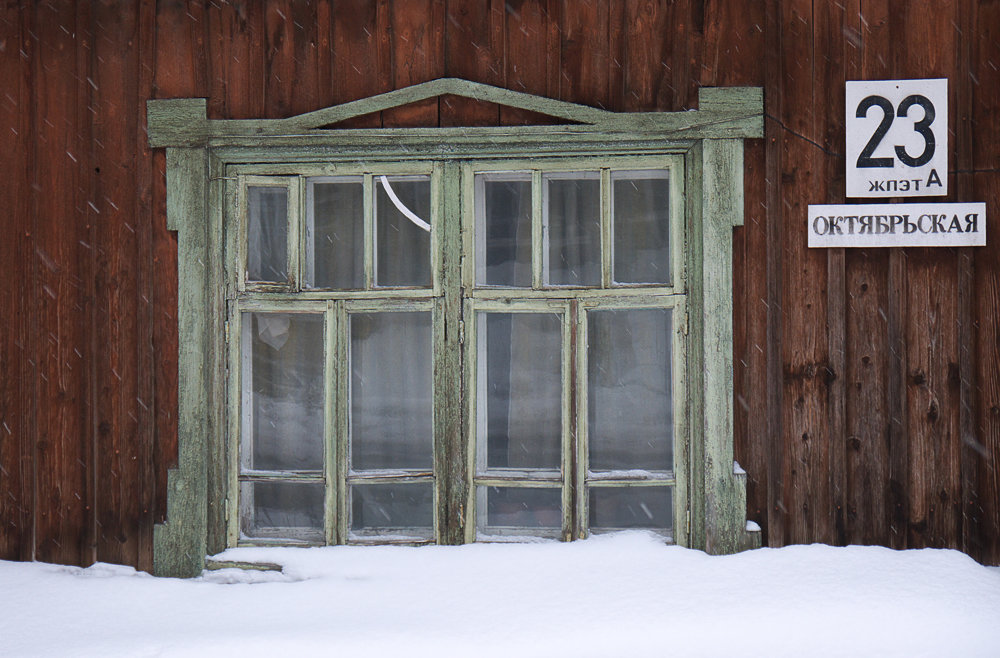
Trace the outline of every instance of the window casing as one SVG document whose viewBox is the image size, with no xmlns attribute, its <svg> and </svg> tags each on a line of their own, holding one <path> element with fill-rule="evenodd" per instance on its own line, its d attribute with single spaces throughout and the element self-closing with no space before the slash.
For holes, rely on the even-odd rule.
<svg viewBox="0 0 1000 658">
<path fill-rule="evenodd" d="M 279 537 L 308 542 L 431 541 L 453 544 L 477 539 L 539 534 L 569 538 L 630 522 L 614 512 L 624 496 L 682 544 L 720 554 L 758 544 L 759 536 L 745 527 L 745 476 L 732 459 L 732 229 L 742 223 L 742 139 L 762 136 L 762 96 L 758 88 L 700 89 L 697 112 L 620 114 L 456 79 L 441 79 L 284 120 L 208 120 L 203 98 L 148 101 L 150 146 L 166 147 L 167 225 L 178 234 L 178 462 L 168 474 L 167 520 L 154 528 L 154 572 L 165 575 L 197 575 L 209 554 L 240 542 L 241 502 L 259 497 L 281 510 L 322 495 L 323 513 L 259 519 L 244 526 L 261 542 Z M 407 332 L 377 320 L 393 314 L 404 319 L 430 315 L 432 468 L 365 461 L 364 452 L 383 453 L 377 442 L 363 445 L 359 462 L 349 448 L 354 413 L 382 418 L 380 389 L 355 408 L 346 404 L 365 382 L 344 367 L 360 354 L 364 370 L 379 369 L 380 344 L 397 344 Z M 564 126 L 330 130 L 338 121 L 448 93 L 565 118 Z M 558 477 L 547 452 L 530 464 L 510 453 L 527 436 L 514 426 L 540 406 L 527 395 L 516 413 L 498 401 L 542 363 L 524 352 L 519 335 L 540 331 L 558 341 L 560 418 L 544 417 L 548 433 L 561 432 Z M 430 178 L 430 231 L 405 218 L 395 224 L 428 242 L 430 269 L 394 271 L 406 243 L 385 233 L 371 217 L 394 207 L 377 198 L 382 176 Z M 671 401 L 674 459 L 644 468 L 620 468 L 603 444 L 642 439 L 644 427 L 668 422 L 640 403 L 629 414 L 620 410 L 637 395 Z M 614 365 L 635 360 L 614 336 L 625 331 L 660 335 L 669 322 L 670 383 Z M 664 239 L 640 215 L 618 226 L 605 218 L 668 172 L 671 230 Z M 431 487 L 431 529 L 419 514 L 422 539 L 402 530 L 376 508 L 400 485 Z M 477 230 L 476 173 L 518 228 L 484 260 L 477 260 L 477 239 L 496 234 Z M 321 207 L 359 207 L 366 220 L 332 242 L 316 240 L 331 228 Z M 281 461 L 273 423 L 312 437 L 295 459 Z M 593 217 L 595 190 L 602 220 L 585 227 L 582 241 L 565 222 L 572 199 Z M 303 382 L 275 377 L 288 361 L 323 386 L 304 397 L 288 393 Z M 559 491 L 562 521 L 540 512 L 527 519 L 515 511 L 532 494 L 542 510 Z M 246 239 L 250 225 L 272 237 L 269 249 Z M 396 195 L 403 206 L 420 204 L 400 178 Z M 351 521 L 351 488 L 365 489 L 356 504 L 363 522 Z M 299 404 L 324 413 L 301 423 Z M 302 345 L 277 359 L 273 344 Z M 247 214 L 251 193 L 265 213 Z M 287 499 L 287 488 L 303 487 L 311 492 Z M 669 254 L 669 275 L 658 276 L 664 254 Z M 251 485 L 263 491 L 241 498 L 239 491 Z M 599 232 L 600 265 L 591 255 Z M 670 492 L 670 519 L 661 511 Z"/>
</svg>

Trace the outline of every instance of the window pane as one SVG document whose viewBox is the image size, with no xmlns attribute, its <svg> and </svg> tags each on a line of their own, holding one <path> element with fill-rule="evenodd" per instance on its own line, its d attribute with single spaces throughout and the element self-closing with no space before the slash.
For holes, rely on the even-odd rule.
<svg viewBox="0 0 1000 658">
<path fill-rule="evenodd" d="M 433 495 L 432 482 L 422 483 L 351 485 L 351 530 L 369 530 L 403 528 L 424 528 L 431 529 L 433 525 Z"/>
<path fill-rule="evenodd" d="M 321 539 L 324 526 L 324 486 L 320 483 L 258 482 L 241 482 L 241 496 L 244 506 L 244 516 L 242 522 L 242 533 L 249 537 L 266 537 L 285 536 L 310 537 Z"/>
<path fill-rule="evenodd" d="M 478 407 L 480 438 L 485 433 L 488 468 L 560 468 L 562 415 L 561 349 L 562 341 L 562 317 L 552 313 L 479 313 L 479 386 Z"/>
<path fill-rule="evenodd" d="M 591 311 L 588 315 L 588 443 L 591 470 L 641 469 L 646 470 L 671 470 L 673 466 L 673 421 L 671 389 L 671 318 L 669 309 L 632 309 L 625 310 Z"/>
<path fill-rule="evenodd" d="M 570 174 L 551 174 L 544 177 L 547 253 L 547 283 L 553 285 L 600 286 L 601 279 L 600 175 L 596 172 L 582 172 Z"/>
<path fill-rule="evenodd" d="M 359 289 L 364 288 L 364 273 L 363 186 L 361 178 L 354 180 L 328 181 L 310 181 L 311 209 L 309 233 L 306 238 L 311 259 L 306 265 L 305 286 L 315 288 Z"/>
<path fill-rule="evenodd" d="M 321 314 L 243 313 L 243 414 L 245 426 L 241 460 L 243 469 L 274 470 L 321 470 L 323 462 L 324 395 L 324 322 Z"/>
<path fill-rule="evenodd" d="M 477 284 L 519 287 L 532 287 L 532 199 L 530 174 L 507 174 L 477 174 L 476 194 L 482 196 L 476 200 L 477 224 L 477 234 L 482 238 L 477 247 Z"/>
<path fill-rule="evenodd" d="M 384 287 L 429 287 L 432 281 L 430 262 L 430 231 L 418 223 L 431 224 L 430 181 L 429 176 L 388 176 L 389 188 L 385 186 L 378 175 L 375 179 L 376 264 L 376 285 Z M 390 189 L 396 198 L 395 202 L 389 193 Z"/>
<path fill-rule="evenodd" d="M 562 525 L 562 489 L 554 488 L 485 487 L 486 497 L 486 528 L 542 528 L 559 529 Z"/>
<path fill-rule="evenodd" d="M 432 465 L 432 338 L 431 312 L 386 312 L 351 314 L 351 468 L 355 470 L 404 468 L 429 469 Z"/>
<path fill-rule="evenodd" d="M 628 172 L 612 172 L 614 251 L 614 281 L 622 283 L 670 283 L 669 254 L 669 187 L 668 172 L 659 170 Z"/>
<path fill-rule="evenodd" d="M 248 203 L 247 279 L 251 281 L 268 282 L 284 282 L 288 281 L 287 270 L 287 189 L 283 187 L 271 187 L 249 186 L 247 189 Z"/>
<path fill-rule="evenodd" d="M 589 522 L 591 529 L 616 529 L 641 528 L 672 529 L 672 488 L 665 486 L 637 486 L 635 487 L 590 487 Z"/>
</svg>

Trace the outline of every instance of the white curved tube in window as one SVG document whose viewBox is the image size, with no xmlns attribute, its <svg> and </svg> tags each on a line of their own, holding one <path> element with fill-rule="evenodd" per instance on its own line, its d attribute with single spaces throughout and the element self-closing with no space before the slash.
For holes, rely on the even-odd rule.
<svg viewBox="0 0 1000 658">
<path fill-rule="evenodd" d="M 403 204 L 396 195 L 385 175 L 381 175 L 380 180 L 386 191 L 390 199 L 397 209 L 413 223 L 422 229 L 429 232 L 431 228 L 430 224 L 419 217 Z"/>
</svg>

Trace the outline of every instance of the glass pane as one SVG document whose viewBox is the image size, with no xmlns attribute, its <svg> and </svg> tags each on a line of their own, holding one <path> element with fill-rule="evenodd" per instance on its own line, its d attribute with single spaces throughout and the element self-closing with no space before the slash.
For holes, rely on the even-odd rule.
<svg viewBox="0 0 1000 658">
<path fill-rule="evenodd" d="M 310 259 L 306 264 L 305 287 L 315 288 L 364 289 L 364 274 L 363 185 L 361 179 L 351 180 L 323 181 L 310 181 L 309 189 L 311 200 L 309 233 L 306 237 Z"/>
<path fill-rule="evenodd" d="M 272 187 L 250 186 L 247 188 L 248 202 L 247 280 L 251 281 L 268 282 L 284 282 L 288 281 L 287 270 L 287 189 L 283 187 Z"/>
<path fill-rule="evenodd" d="M 669 256 L 669 213 L 670 205 L 668 172 L 661 170 L 628 172 L 612 172 L 614 251 L 614 281 L 622 283 L 670 283 Z"/>
<path fill-rule="evenodd" d="M 431 285 L 430 246 L 430 235 L 429 226 L 431 222 L 430 181 L 429 176 L 388 176 L 389 188 L 384 186 L 381 175 L 375 179 L 376 261 L 376 285 L 384 287 L 425 287 Z"/>
<path fill-rule="evenodd" d="M 243 469 L 274 470 L 321 470 L 323 462 L 324 401 L 324 320 L 321 314 L 243 313 L 243 394 L 244 442 L 251 440 L 252 449 L 245 443 L 240 455 Z"/>
<path fill-rule="evenodd" d="M 672 529 L 672 488 L 665 486 L 639 486 L 637 487 L 590 487 L 589 524 L 591 529 L 612 529 L 643 528 Z"/>
<path fill-rule="evenodd" d="M 561 315 L 550 313 L 479 313 L 479 386 L 478 407 L 480 438 L 485 431 L 487 454 L 486 464 L 488 468 L 560 468 L 562 414 L 561 352 L 562 340 Z"/>
<path fill-rule="evenodd" d="M 532 287 L 532 199 L 530 174 L 509 174 L 477 174 L 476 193 L 482 197 L 477 199 L 477 236 L 481 238 L 477 251 L 477 284 L 519 287 Z"/>
<path fill-rule="evenodd" d="M 352 313 L 351 318 L 351 468 L 355 470 L 408 468 L 413 469 L 429 469 L 432 465 L 432 335 L 430 312 Z"/>
<path fill-rule="evenodd" d="M 625 310 L 591 311 L 588 316 L 588 426 L 590 470 L 640 469 L 645 470 L 671 470 L 673 466 L 673 420 L 671 390 L 671 319 L 670 309 L 633 309 Z"/>
<path fill-rule="evenodd" d="M 551 285 L 600 286 L 601 279 L 600 175 L 596 172 L 582 172 L 570 174 L 551 174 L 544 177 L 547 253 L 547 283 Z"/>
<path fill-rule="evenodd" d="M 351 485 L 351 530 L 363 530 L 401 528 L 425 528 L 429 529 L 433 527 L 433 494 L 432 483 Z"/>
<path fill-rule="evenodd" d="M 324 485 L 319 483 L 258 482 L 241 482 L 241 496 L 245 510 L 242 525 L 243 534 L 250 537 L 269 537 L 294 535 L 321 538 L 324 525 Z M 311 530 L 315 532 L 302 532 Z"/>
<path fill-rule="evenodd" d="M 485 487 L 487 500 L 486 509 L 486 526 L 494 528 L 562 528 L 562 491 L 558 488 Z"/>
</svg>

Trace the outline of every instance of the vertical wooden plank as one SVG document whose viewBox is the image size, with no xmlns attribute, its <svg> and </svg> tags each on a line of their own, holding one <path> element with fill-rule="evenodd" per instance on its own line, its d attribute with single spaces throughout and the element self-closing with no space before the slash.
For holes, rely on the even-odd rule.
<svg viewBox="0 0 1000 658">
<path fill-rule="evenodd" d="M 565 6 L 559 25 L 561 38 L 560 75 L 560 98 L 572 102 L 608 109 L 611 105 L 608 73 L 610 60 L 609 11 L 607 0 L 577 0 Z"/>
<path fill-rule="evenodd" d="M 783 341 L 780 352 L 782 375 L 782 456 L 783 484 L 777 506 L 788 516 L 784 541 L 792 543 L 809 541 L 816 513 L 814 484 L 826 476 L 822 463 L 826 445 L 825 378 L 827 361 L 825 327 L 826 314 L 825 295 L 826 271 L 825 254 L 806 249 L 805 224 L 797 219 L 805 216 L 810 196 L 824 185 L 817 177 L 818 156 L 807 144 L 812 140 L 815 85 L 813 78 L 814 52 L 813 16 L 811 2 L 793 2 L 782 4 L 782 50 L 785 109 L 779 120 L 784 128 L 779 137 L 782 149 L 781 198 L 784 213 L 782 266 L 785 277 L 780 303 Z"/>
<path fill-rule="evenodd" d="M 907 415 L 910 520 L 907 547 L 954 547 L 961 528 L 961 490 L 959 434 L 960 384 L 957 332 L 958 310 L 957 304 L 958 268 L 954 249 L 908 249 L 906 263 L 907 294 L 906 339 Z M 956 16 L 954 5 L 943 8 L 928 0 L 911 2 L 890 2 L 890 11 L 899 34 L 918 41 L 933 40 L 937 47 L 930 49 L 891 49 L 895 59 L 894 74 L 902 78 L 949 77 L 955 69 Z M 954 135 L 956 116 L 950 116 L 949 132 Z M 950 26 L 942 31 L 941 24 Z"/>
<path fill-rule="evenodd" d="M 786 544 L 788 511 L 781 498 L 784 487 L 782 425 L 781 411 L 783 390 L 781 377 L 782 311 L 782 221 L 784 213 L 782 193 L 783 148 L 775 133 L 780 130 L 780 117 L 784 115 L 786 105 L 782 53 L 785 44 L 780 1 L 772 0 L 766 6 L 766 23 L 765 114 L 767 118 L 765 148 L 767 189 L 766 194 L 766 279 L 767 283 L 766 308 L 766 386 L 764 392 L 766 399 L 766 430 L 762 436 L 767 443 L 767 505 L 766 540 L 769 546 L 780 546 Z"/>
<path fill-rule="evenodd" d="M 955 329 L 959 355 L 958 368 L 959 388 L 958 393 L 959 417 L 957 438 L 960 462 L 960 505 L 958 516 L 961 539 L 955 545 L 968 553 L 970 545 L 969 539 L 979 518 L 974 508 L 977 481 L 975 444 L 966 438 L 974 435 L 974 390 L 976 375 L 974 364 L 975 340 L 973 305 L 975 290 L 974 249 L 958 249 L 957 296 L 958 316 Z M 975 26 L 974 8 L 962 2 L 956 9 L 955 63 L 953 79 L 957 88 L 949 95 L 956 100 L 950 106 L 956 108 L 953 159 L 949 168 L 954 174 L 954 192 L 958 201 L 974 198 L 974 135 L 972 121 L 974 93 L 972 53 L 975 39 L 969 38 Z"/>
<path fill-rule="evenodd" d="M 140 503 L 137 533 L 137 569 L 151 572 L 153 565 L 153 529 L 158 503 L 166 493 L 156 487 L 158 470 L 166 470 L 156 460 L 156 438 L 157 408 L 161 400 L 155 385 L 158 368 L 158 355 L 154 348 L 154 313 L 153 300 L 159 277 L 153 264 L 153 155 L 148 145 L 145 113 L 140 111 L 134 126 L 133 142 L 136 154 L 131 220 L 136 231 L 137 284 L 136 288 L 137 330 L 136 356 L 138 376 L 138 396 L 148 402 L 138 407 L 138 487 Z M 154 61 L 156 9 L 155 0 L 141 0 L 137 15 L 137 74 L 132 107 L 142 107 L 146 99 L 152 97 L 153 69 L 150 63 Z"/>
<path fill-rule="evenodd" d="M 87 370 L 93 359 L 87 331 L 88 306 L 87 287 L 89 255 L 79 243 L 91 241 L 87 224 L 80 163 L 86 159 L 81 149 L 82 127 L 79 122 L 80 81 L 84 80 L 77 67 L 76 14 L 72 3 L 35 5 L 32 28 L 38 40 L 33 75 L 39 129 L 35 143 L 35 167 L 32 173 L 34 254 L 38 275 L 34 312 L 37 317 L 38 344 L 33 357 L 37 365 L 36 391 L 39 427 L 35 461 L 38 502 L 36 521 L 36 556 L 38 560 L 74 564 L 89 563 L 93 558 L 88 543 L 92 514 L 88 476 L 91 465 L 92 431 Z"/>
<path fill-rule="evenodd" d="M 5 239 L 0 240 L 0 259 L 7 284 L 0 289 L 0 314 L 7 319 L 6 330 L 0 333 L 0 372 L 7 374 L 0 382 L 0 560 L 33 559 L 32 517 L 34 513 L 34 496 L 33 449 L 35 442 L 35 424 L 30 421 L 33 415 L 32 361 L 31 296 L 25 292 L 35 290 L 31 252 L 31 236 L 28 175 L 32 170 L 30 136 L 33 131 L 30 74 L 33 44 L 23 37 L 28 33 L 27 12 L 8 2 L 0 10 L 0 87 L 3 91 L 0 103 L 0 167 L 10 174 L 0 178 L 0 198 L 6 199 L 9 206 Z"/>
<path fill-rule="evenodd" d="M 615 56 L 621 60 L 621 85 L 614 88 L 614 94 L 621 94 L 620 108 L 625 111 L 669 111 L 675 109 L 670 74 L 673 67 L 681 65 L 675 57 L 677 43 L 684 44 L 685 40 L 671 38 L 671 33 L 674 28 L 673 15 L 676 5 L 669 5 L 631 0 L 624 3 L 623 30 L 620 49 L 616 49 Z"/>
<path fill-rule="evenodd" d="M 973 427 L 970 435 L 962 435 L 963 446 L 975 464 L 974 489 L 965 500 L 966 530 L 966 547 L 974 557 L 988 564 L 1000 564 L 1000 254 L 995 245 L 1000 232 L 1000 154 L 995 146 L 1000 140 L 1000 124 L 995 120 L 1000 108 L 1000 4 L 976 4 L 973 17 L 971 68 L 968 75 L 973 83 L 970 108 L 973 127 L 973 198 L 987 200 L 987 233 L 990 246 L 974 249 L 974 273 L 975 295 L 972 310 L 976 328 L 974 349 L 975 355 Z"/>
<path fill-rule="evenodd" d="M 503 85 L 503 34 L 505 3 L 500 0 L 488 0 L 482 3 L 454 2 L 447 3 L 444 40 L 445 48 L 445 75 L 499 86 Z M 475 125 L 497 125 L 499 121 L 499 106 L 492 103 L 482 103 L 460 97 L 446 96 L 440 100 L 440 121 L 442 126 Z"/>
<path fill-rule="evenodd" d="M 92 34 L 87 61 L 87 106 L 94 111 L 88 157 L 89 192 L 86 202 L 88 222 L 94 224 L 93 241 L 88 247 L 95 265 L 92 275 L 95 294 L 93 319 L 95 375 L 94 399 L 97 426 L 95 452 L 96 467 L 97 560 L 132 565 L 138 564 L 138 529 L 140 524 L 139 411 L 153 402 L 139 393 L 137 362 L 137 235 L 131 200 L 136 184 L 132 164 L 136 148 L 136 87 L 138 59 L 124 54 L 133 52 L 138 38 L 135 9 L 105 2 L 93 4 L 88 30 Z"/>
<path fill-rule="evenodd" d="M 897 485 L 893 485 L 891 456 L 895 456 L 896 463 L 905 465 L 904 416 L 902 391 L 904 350 L 901 329 L 903 313 L 902 250 L 875 249 L 869 250 L 850 249 L 845 257 L 847 296 L 847 404 L 845 424 L 846 442 L 845 542 L 867 544 L 883 542 L 899 528 L 895 536 L 905 540 L 906 512 L 901 494 L 905 481 L 905 468 L 898 472 Z M 845 36 L 860 60 L 851 79 L 878 79 L 892 76 L 885 54 L 891 46 L 889 12 L 887 0 L 859 0 L 856 7 L 859 23 L 845 27 Z"/>
<path fill-rule="evenodd" d="M 560 3 L 556 0 L 544 2 L 534 2 L 527 0 L 510 0 L 504 4 L 505 9 L 503 33 L 505 55 L 503 65 L 503 86 L 512 90 L 555 98 L 559 98 L 559 77 L 561 41 L 559 29 Z M 553 122 L 548 117 L 511 108 L 500 107 L 500 122 L 504 125 L 547 124 Z"/>
<path fill-rule="evenodd" d="M 442 77 L 444 73 L 444 36 L 445 0 L 412 0 L 404 3 L 396 2 L 391 4 L 390 13 L 393 88 L 400 88 Z M 439 124 L 438 99 L 434 98 L 383 112 L 383 126 L 390 127 L 434 126 Z"/>
<path fill-rule="evenodd" d="M 823 374 L 826 384 L 826 424 L 828 431 L 823 464 L 828 477 L 819 474 L 817 509 L 813 521 L 813 540 L 839 544 L 845 543 L 844 493 L 846 485 L 845 459 L 846 383 L 846 256 L 843 249 L 827 249 L 826 253 L 827 277 L 827 365 Z M 822 3 L 816 5 L 815 36 L 817 52 L 823 55 L 816 60 L 815 73 L 816 83 L 815 94 L 817 111 L 814 115 L 813 136 L 823 153 L 819 158 L 826 190 L 817 191 L 826 202 L 840 202 L 844 195 L 844 168 L 841 161 L 831 155 L 841 151 L 844 141 L 843 80 L 859 67 L 860 57 L 846 36 L 859 24 L 858 11 L 849 11 L 845 5 Z"/>
<path fill-rule="evenodd" d="M 354 100 L 392 90 L 392 53 L 389 32 L 388 1 L 348 0 L 337 2 L 331 17 L 333 23 L 331 28 L 333 53 L 332 70 L 332 91 L 334 102 L 339 103 Z M 357 118 L 340 124 L 345 127 L 381 127 L 382 119 L 380 114 Z"/>
<path fill-rule="evenodd" d="M 277 2 L 269 2 L 264 5 L 264 24 L 265 34 L 263 47 L 264 63 L 264 114 L 262 118 L 284 118 L 314 108 L 302 101 L 302 96 L 308 101 L 313 88 L 308 84 L 310 76 L 305 75 L 305 79 L 299 79 L 298 74 L 307 74 L 305 70 L 297 70 L 296 61 L 296 45 L 301 36 L 293 22 L 291 0 L 282 0 Z"/>
<path fill-rule="evenodd" d="M 250 119 L 265 117 L 264 36 L 264 4 L 245 0 L 235 2 L 214 4 L 208 7 L 208 54 L 212 70 L 210 92 L 208 96 L 208 112 L 210 117 L 229 119 Z"/>
</svg>

